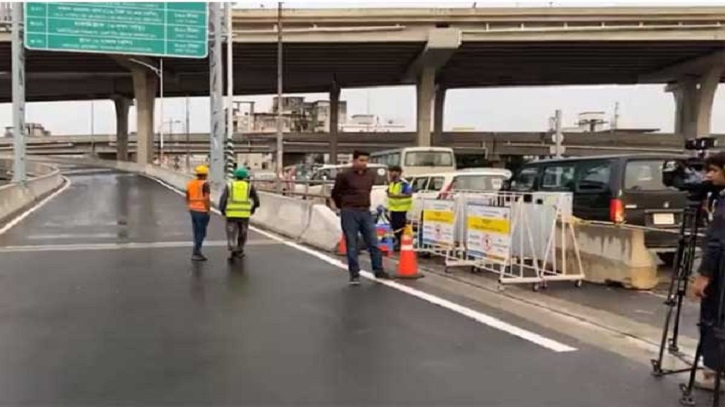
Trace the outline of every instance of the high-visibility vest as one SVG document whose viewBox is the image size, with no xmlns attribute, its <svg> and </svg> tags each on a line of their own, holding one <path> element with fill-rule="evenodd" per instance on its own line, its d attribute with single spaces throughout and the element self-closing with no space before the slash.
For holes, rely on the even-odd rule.
<svg viewBox="0 0 725 407">
<path fill-rule="evenodd" d="M 403 198 L 388 198 L 387 209 L 391 212 L 407 212 L 411 209 L 412 205 L 412 197 L 408 196 Z M 405 183 L 401 181 L 390 183 L 388 187 L 388 195 L 403 195 L 403 187 Z"/>
<path fill-rule="evenodd" d="M 228 190 L 226 212 L 226 218 L 251 218 L 251 202 L 249 198 L 251 186 L 247 181 L 234 180 L 228 184 Z"/>
<path fill-rule="evenodd" d="M 207 199 L 204 195 L 204 186 L 207 181 L 205 180 L 197 180 L 188 181 L 187 190 L 189 198 L 189 202 L 188 204 L 189 210 L 200 212 L 206 212 L 208 211 L 206 203 Z"/>
</svg>

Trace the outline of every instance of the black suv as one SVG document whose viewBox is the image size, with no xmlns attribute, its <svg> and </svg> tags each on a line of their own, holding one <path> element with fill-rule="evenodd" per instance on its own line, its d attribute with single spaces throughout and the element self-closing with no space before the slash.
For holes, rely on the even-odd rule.
<svg viewBox="0 0 725 407">
<path fill-rule="evenodd" d="M 576 217 L 587 220 L 607 221 L 673 230 L 677 230 L 681 221 L 682 211 L 687 203 L 686 194 L 662 184 L 662 169 L 664 161 L 686 158 L 682 156 L 672 155 L 667 156 L 639 154 L 635 155 L 600 156 L 536 161 L 524 164 L 513 177 L 508 189 L 517 192 L 573 192 L 573 212 Z M 655 231 L 646 233 L 646 244 L 649 249 L 674 249 L 677 244 L 677 233 L 659 233 Z M 663 260 L 671 256 L 664 255 Z"/>
</svg>

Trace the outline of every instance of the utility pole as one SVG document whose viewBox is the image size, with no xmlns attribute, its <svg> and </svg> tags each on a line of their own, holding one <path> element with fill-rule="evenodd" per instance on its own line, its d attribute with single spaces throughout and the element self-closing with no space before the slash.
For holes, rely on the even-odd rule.
<svg viewBox="0 0 725 407">
<path fill-rule="evenodd" d="M 224 144 L 223 142 L 225 133 L 224 126 L 223 101 L 223 82 L 221 34 L 223 29 L 221 7 L 220 3 L 213 2 L 209 4 L 210 10 L 210 26 L 213 37 L 210 49 L 210 106 L 211 110 L 210 165 L 210 178 L 212 185 L 218 186 L 224 183 L 224 171 L 223 154 Z"/>
<path fill-rule="evenodd" d="M 190 170 L 190 141 L 189 118 L 189 96 L 187 95 L 185 99 L 185 118 L 186 140 L 186 158 L 185 162 L 186 166 L 186 171 L 189 172 Z"/>
<path fill-rule="evenodd" d="M 562 145 L 563 140 L 562 127 L 562 110 L 556 110 L 555 115 L 555 154 L 556 158 L 562 158 Z"/>
<path fill-rule="evenodd" d="M 618 129 L 619 115 L 619 102 L 615 102 L 614 115 L 611 128 L 615 131 Z"/>
<path fill-rule="evenodd" d="M 282 177 L 283 173 L 283 133 L 282 110 L 283 103 L 282 99 L 283 89 L 283 71 L 282 28 L 282 2 L 278 2 L 277 25 L 277 102 L 277 123 L 276 145 L 277 149 L 276 154 L 277 166 L 276 170 L 279 177 Z M 278 183 L 280 190 L 281 188 L 281 183 Z"/>
<path fill-rule="evenodd" d="M 13 182 L 19 182 L 23 183 L 27 181 L 26 170 L 26 158 L 25 153 L 26 141 L 25 104 L 25 57 L 23 41 L 23 3 L 13 3 L 12 18 L 12 91 L 13 113 L 14 156 L 13 173 Z"/>
</svg>

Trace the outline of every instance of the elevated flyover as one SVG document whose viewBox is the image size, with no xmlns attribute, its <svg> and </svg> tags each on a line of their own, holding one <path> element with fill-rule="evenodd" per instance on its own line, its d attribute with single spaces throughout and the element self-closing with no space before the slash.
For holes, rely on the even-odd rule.
<svg viewBox="0 0 725 407">
<path fill-rule="evenodd" d="M 343 88 L 409 84 L 415 84 L 417 75 L 412 71 L 428 54 L 451 48 L 449 57 L 436 72 L 437 81 L 447 88 L 498 86 L 664 83 L 678 79 L 681 74 L 700 74 L 696 58 L 716 58 L 723 49 L 725 37 L 725 7 L 551 8 L 409 9 L 283 9 L 285 81 L 285 92 L 313 92 L 328 91 L 333 80 Z M 101 99 L 119 95 L 133 96 L 131 74 L 125 65 L 106 55 L 27 51 L 28 101 Z M 235 47 L 235 94 L 272 94 L 276 88 L 276 10 L 250 9 L 234 11 Z M 165 58 L 165 95 L 170 96 L 208 96 L 208 60 Z M 0 85 L 0 101 L 10 101 L 10 34 L 0 34 Z M 671 69 L 687 61 L 692 62 L 679 71 Z M 456 41 L 447 41 L 450 34 Z"/>
<path fill-rule="evenodd" d="M 564 133 L 566 155 L 582 156 L 617 153 L 625 154 L 646 152 L 677 153 L 683 152 L 683 140 L 675 134 L 620 131 L 616 132 L 582 133 Z M 486 153 L 491 161 L 495 161 L 504 156 L 548 155 L 553 144 L 549 132 L 447 132 L 435 141 L 436 145 L 449 146 L 462 153 Z M 70 155 L 95 154 L 105 157 L 114 157 L 117 146 L 116 135 L 76 135 L 66 136 L 35 137 L 28 139 L 27 152 L 33 155 Z M 391 133 L 339 133 L 339 152 L 350 153 L 358 149 L 372 152 L 414 145 L 416 134 L 412 132 L 395 132 Z M 329 151 L 329 133 L 290 133 L 285 135 L 284 147 L 287 154 L 325 153 Z M 195 133 L 188 136 L 176 134 L 165 135 L 164 155 L 192 154 L 207 154 L 209 150 L 209 134 Z M 256 133 L 234 135 L 235 153 L 274 153 L 276 146 L 276 138 L 273 134 Z M 12 138 L 0 138 L 0 152 L 12 152 Z M 133 134 L 129 140 L 129 152 L 133 154 L 136 150 L 136 138 Z M 720 144 L 725 144 L 725 135 L 717 135 Z M 158 135 L 154 141 L 160 141 Z"/>
<path fill-rule="evenodd" d="M 283 10 L 284 92 L 328 92 L 335 105 L 341 88 L 413 84 L 417 85 L 417 127 L 415 145 L 429 145 L 442 133 L 445 90 L 476 87 L 667 83 L 677 102 L 676 133 L 688 138 L 709 134 L 713 95 L 725 69 L 725 7 L 687 7 L 553 8 L 383 9 Z M 126 159 L 125 141 L 130 98 L 144 97 L 144 106 L 153 108 L 154 93 L 144 89 L 159 87 L 154 74 L 125 56 L 27 51 L 27 100 L 32 101 L 74 100 L 109 98 L 116 100 L 120 159 Z M 276 88 L 276 10 L 248 9 L 234 11 L 234 94 L 271 94 Z M 209 62 L 205 59 L 169 59 L 164 60 L 164 90 L 166 97 L 209 95 Z M 0 102 L 10 100 L 10 35 L 0 33 Z M 150 150 L 153 114 L 136 115 L 144 146 Z M 328 146 L 333 159 L 338 151 L 337 127 L 334 118 Z M 148 64 L 159 65 L 154 58 L 136 58 Z M 138 158 L 148 162 L 153 156 L 145 152 Z"/>
</svg>

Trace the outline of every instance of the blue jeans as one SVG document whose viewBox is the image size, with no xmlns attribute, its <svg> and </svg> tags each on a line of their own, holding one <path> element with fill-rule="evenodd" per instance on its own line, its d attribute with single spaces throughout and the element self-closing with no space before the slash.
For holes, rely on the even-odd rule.
<svg viewBox="0 0 725 407">
<path fill-rule="evenodd" d="M 210 219 L 209 213 L 207 212 L 190 211 L 192 221 L 194 246 L 193 253 L 196 255 L 201 254 L 201 250 L 203 242 L 206 237 L 207 229 Z"/>
<path fill-rule="evenodd" d="M 383 271 L 382 254 L 378 247 L 378 241 L 375 226 L 372 215 L 368 210 L 361 210 L 343 209 L 341 212 L 341 225 L 345 238 L 347 253 L 348 269 L 352 278 L 359 275 L 360 268 L 358 260 L 358 232 L 362 235 L 364 242 L 370 253 L 373 271 L 376 273 Z"/>
</svg>

